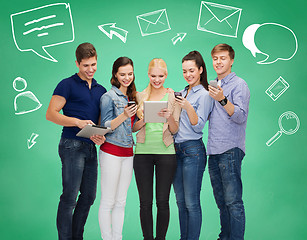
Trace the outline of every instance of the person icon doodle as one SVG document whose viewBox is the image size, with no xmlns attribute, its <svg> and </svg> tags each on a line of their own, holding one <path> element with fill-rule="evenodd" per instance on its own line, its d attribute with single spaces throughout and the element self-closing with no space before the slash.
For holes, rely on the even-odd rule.
<svg viewBox="0 0 307 240">
<path fill-rule="evenodd" d="M 17 92 L 21 93 L 17 94 L 14 100 L 14 104 L 15 114 L 19 115 L 35 111 L 39 109 L 42 105 L 35 95 L 30 91 L 23 91 L 27 88 L 27 84 L 26 80 L 20 77 L 17 77 L 13 82 L 13 87 Z"/>
</svg>

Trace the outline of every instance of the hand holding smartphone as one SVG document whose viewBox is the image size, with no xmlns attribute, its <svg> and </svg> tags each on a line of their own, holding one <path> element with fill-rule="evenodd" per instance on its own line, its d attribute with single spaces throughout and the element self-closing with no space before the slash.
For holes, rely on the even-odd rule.
<svg viewBox="0 0 307 240">
<path fill-rule="evenodd" d="M 130 118 L 131 117 L 136 114 L 137 109 L 136 106 L 136 102 L 134 101 L 129 101 L 127 105 L 124 109 L 124 114 L 128 117 Z"/>
<path fill-rule="evenodd" d="M 179 96 L 182 97 L 182 96 L 181 92 L 174 92 L 175 98 L 180 99 Z"/>
<path fill-rule="evenodd" d="M 210 80 L 209 85 L 217 89 L 218 89 L 218 84 L 217 80 Z"/>
<path fill-rule="evenodd" d="M 133 106 L 131 105 L 136 105 L 135 101 L 129 101 L 128 103 L 128 107 Z"/>
</svg>

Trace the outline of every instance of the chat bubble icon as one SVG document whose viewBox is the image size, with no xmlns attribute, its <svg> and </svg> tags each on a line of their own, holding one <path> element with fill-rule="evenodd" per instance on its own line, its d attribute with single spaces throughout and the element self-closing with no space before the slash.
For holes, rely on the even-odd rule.
<svg viewBox="0 0 307 240">
<path fill-rule="evenodd" d="M 70 6 L 68 3 L 56 3 L 21 12 L 12 14 L 11 15 L 11 22 L 13 38 L 16 46 L 19 51 L 31 51 L 43 58 L 50 61 L 56 62 L 58 61 L 47 52 L 46 48 L 74 41 L 74 29 Z"/>
<path fill-rule="evenodd" d="M 243 34 L 242 40 L 243 44 L 252 54 L 255 58 L 257 53 L 266 56 L 266 59 L 256 62 L 259 64 L 271 64 L 279 60 L 289 60 L 293 58 L 296 53 L 298 48 L 298 44 L 296 36 L 293 31 L 289 28 L 285 26 L 275 23 L 265 23 L 263 24 L 253 24 L 246 28 Z"/>
</svg>

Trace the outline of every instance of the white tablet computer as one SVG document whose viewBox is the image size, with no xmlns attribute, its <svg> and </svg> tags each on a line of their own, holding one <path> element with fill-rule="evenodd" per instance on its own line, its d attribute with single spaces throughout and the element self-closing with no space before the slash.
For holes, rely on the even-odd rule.
<svg viewBox="0 0 307 240">
<path fill-rule="evenodd" d="M 94 135 L 99 135 L 103 136 L 110 131 L 111 131 L 111 128 L 108 128 L 97 125 L 87 125 L 77 133 L 76 136 L 80 137 L 89 138 Z"/>
<path fill-rule="evenodd" d="M 158 112 L 160 112 L 162 108 L 163 109 L 168 107 L 168 102 L 166 101 L 144 101 L 144 122 L 147 123 L 164 123 L 167 121 L 166 118 L 158 116 Z"/>
</svg>

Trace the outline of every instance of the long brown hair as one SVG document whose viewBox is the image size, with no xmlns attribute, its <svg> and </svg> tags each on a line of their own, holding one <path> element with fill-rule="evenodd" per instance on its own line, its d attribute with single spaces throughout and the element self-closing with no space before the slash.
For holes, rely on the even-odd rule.
<svg viewBox="0 0 307 240">
<path fill-rule="evenodd" d="M 197 64 L 197 66 L 199 70 L 201 66 L 203 69 L 203 71 L 200 76 L 200 82 L 207 91 L 208 89 L 207 72 L 206 68 L 205 63 L 201 54 L 197 51 L 191 51 L 191 52 L 187 54 L 187 55 L 183 57 L 182 62 L 183 63 L 185 61 L 191 60 L 195 61 L 196 66 Z"/>
<path fill-rule="evenodd" d="M 119 57 L 118 60 L 117 58 L 113 64 L 112 73 L 111 84 L 116 87 L 119 88 L 120 88 L 120 83 L 116 77 L 117 76 L 115 76 L 118 71 L 119 68 L 123 66 L 130 65 L 133 67 L 133 62 L 130 58 L 126 57 Z M 133 80 L 127 89 L 127 94 L 129 101 L 135 101 L 137 104 L 136 93 L 136 89 L 134 81 L 135 80 L 135 76 L 133 73 Z"/>
</svg>

